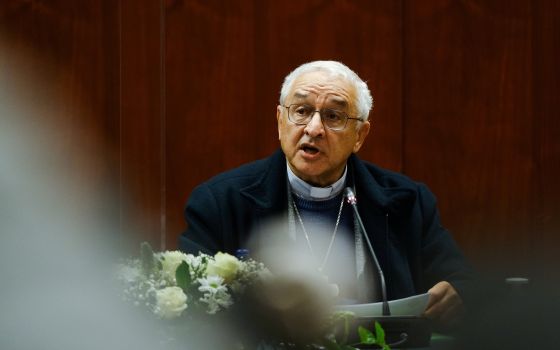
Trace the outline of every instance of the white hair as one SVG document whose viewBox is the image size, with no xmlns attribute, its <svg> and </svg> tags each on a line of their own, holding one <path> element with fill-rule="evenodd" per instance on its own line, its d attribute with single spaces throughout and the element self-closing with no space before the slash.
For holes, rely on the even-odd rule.
<svg viewBox="0 0 560 350">
<path fill-rule="evenodd" d="M 280 95 L 279 103 L 283 106 L 295 79 L 301 75 L 307 73 L 318 71 L 326 72 L 334 76 L 340 77 L 351 83 L 355 87 L 357 98 L 356 96 L 356 101 L 353 101 L 358 111 L 358 116 L 363 122 L 369 119 L 369 113 L 373 106 L 373 99 L 366 83 L 353 71 L 348 67 L 342 63 L 337 61 L 313 61 L 301 65 L 286 76 L 282 85 Z"/>
</svg>

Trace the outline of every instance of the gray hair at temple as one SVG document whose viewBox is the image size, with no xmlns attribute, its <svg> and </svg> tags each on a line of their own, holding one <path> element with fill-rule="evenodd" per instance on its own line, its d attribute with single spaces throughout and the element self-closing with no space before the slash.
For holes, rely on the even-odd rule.
<svg viewBox="0 0 560 350">
<path fill-rule="evenodd" d="M 369 113 L 373 106 L 373 99 L 366 83 L 353 71 L 348 67 L 342 63 L 337 61 L 313 61 L 301 65 L 287 75 L 281 88 L 280 99 L 280 104 L 284 105 L 285 101 L 293 83 L 296 78 L 303 74 L 311 72 L 320 71 L 328 72 L 334 76 L 338 76 L 350 82 L 355 87 L 357 95 L 355 104 L 359 114 L 358 116 L 362 121 L 369 120 Z"/>
</svg>

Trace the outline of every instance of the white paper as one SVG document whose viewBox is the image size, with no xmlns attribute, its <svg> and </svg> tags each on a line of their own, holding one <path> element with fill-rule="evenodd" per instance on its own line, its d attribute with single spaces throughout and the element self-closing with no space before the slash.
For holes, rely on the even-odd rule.
<svg viewBox="0 0 560 350">
<path fill-rule="evenodd" d="M 389 301 L 389 308 L 392 316 L 420 316 L 425 310 L 427 306 L 429 298 L 429 293 L 425 293 L 405 298 Z M 377 303 L 342 305 L 335 306 L 335 311 L 349 311 L 354 313 L 358 317 L 382 316 L 382 302 L 377 302 Z"/>
</svg>

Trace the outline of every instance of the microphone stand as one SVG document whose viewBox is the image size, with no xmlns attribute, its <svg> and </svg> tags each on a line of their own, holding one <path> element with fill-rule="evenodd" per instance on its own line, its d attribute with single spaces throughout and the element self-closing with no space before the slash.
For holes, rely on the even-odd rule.
<svg viewBox="0 0 560 350">
<path fill-rule="evenodd" d="M 371 327 L 371 322 L 376 321 L 380 322 L 384 328 L 389 345 L 394 348 L 399 348 L 404 347 L 408 348 L 415 347 L 425 347 L 430 345 L 431 327 L 429 320 L 423 317 L 411 316 L 391 316 L 387 295 L 385 278 L 382 270 L 357 208 L 357 199 L 353 191 L 350 187 L 346 187 L 344 191 L 344 196 L 353 209 L 354 213 L 366 242 L 379 276 L 382 298 L 382 317 L 363 317 L 356 321 L 356 328 L 360 325 Z"/>
<path fill-rule="evenodd" d="M 353 209 L 355 216 L 356 217 L 363 235 L 367 243 L 368 248 L 370 253 L 372 257 L 379 276 L 380 283 L 382 296 L 382 316 L 389 316 L 391 315 L 387 297 L 386 284 L 383 272 L 379 263 L 376 255 L 374 251 L 370 240 L 368 236 L 357 207 L 357 201 L 356 197 L 354 193 L 350 187 L 345 187 L 345 194 L 347 201 Z"/>
</svg>

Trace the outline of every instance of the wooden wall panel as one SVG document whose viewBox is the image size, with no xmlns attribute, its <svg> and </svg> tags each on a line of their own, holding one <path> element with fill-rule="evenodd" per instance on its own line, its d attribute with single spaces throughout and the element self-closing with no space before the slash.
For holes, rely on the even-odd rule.
<svg viewBox="0 0 560 350">
<path fill-rule="evenodd" d="M 164 39 L 162 30 L 164 25 L 163 0 L 122 0 L 120 4 L 120 75 L 121 82 L 119 91 L 120 107 L 120 141 L 119 145 L 121 196 L 121 213 L 122 231 L 128 233 L 134 237 L 133 241 L 137 244 L 142 241 L 149 241 L 154 248 L 165 249 L 165 177 L 164 128 L 166 119 L 164 100 L 165 89 L 164 78 Z"/>
<path fill-rule="evenodd" d="M 169 190 L 166 203 L 168 223 L 168 246 L 176 244 L 178 236 L 185 226 L 182 216 L 183 207 L 190 191 L 198 184 L 219 172 L 255 158 L 258 149 L 271 149 L 275 134 L 262 130 L 256 134 L 252 124 L 256 118 L 263 118 L 274 111 L 274 107 L 261 111 L 255 108 L 256 93 L 254 65 L 255 60 L 252 42 L 254 23 L 254 7 L 246 1 L 178 1 L 171 3 L 167 10 L 166 21 L 166 107 L 168 119 L 166 126 L 166 182 Z"/>
<path fill-rule="evenodd" d="M 66 156 L 66 165 L 57 170 L 70 181 L 79 181 L 91 187 L 86 193 L 98 193 L 100 198 L 84 197 L 83 202 L 102 203 L 103 208 L 98 208 L 102 218 L 109 219 L 113 229 L 120 220 L 122 237 L 131 238 L 123 244 L 133 252 L 137 252 L 139 241 L 150 241 L 155 247 L 164 248 L 165 240 L 164 200 L 165 184 L 161 175 L 165 170 L 161 126 L 165 121 L 163 95 L 163 1 L 139 1 L 123 0 L 89 1 L 17 1 L 3 2 L 0 6 L 0 33 L 3 53 L 9 53 L 20 60 L 2 66 L 2 73 L 7 82 L 15 69 L 19 71 L 10 78 L 27 78 L 17 92 L 24 103 L 35 109 L 36 113 L 21 122 L 33 131 L 39 125 L 52 127 L 52 144 L 46 146 L 50 152 Z M 13 81 L 14 86 L 21 82 Z"/>
<path fill-rule="evenodd" d="M 558 107 L 558 99 L 560 95 L 560 69 L 558 63 L 560 59 L 560 2 L 551 0 L 531 2 L 531 10 L 533 14 L 532 29 L 532 42 L 533 52 L 531 69 L 533 74 L 532 85 L 533 114 L 534 121 L 533 132 L 533 155 L 535 167 L 536 181 L 533 185 L 533 201 L 535 208 L 533 220 L 535 226 L 530 233 L 534 244 L 534 249 L 543 255 L 541 263 L 546 267 L 552 267 L 557 266 L 558 260 L 557 250 L 560 245 L 560 183 L 558 179 L 560 175 L 560 111 Z M 544 269 L 548 275 L 549 269 Z"/>
<path fill-rule="evenodd" d="M 95 204 L 106 195 L 117 188 L 118 159 L 113 151 L 118 141 L 119 116 L 118 111 L 118 69 L 119 65 L 118 46 L 118 12 L 113 10 L 112 1 L 31 1 L 15 0 L 0 2 L 0 33 L 1 41 L 0 56 L 9 55 L 18 59 L 0 67 L 0 74 L 9 83 L 3 87 L 17 94 L 22 106 L 31 112 L 16 121 L 28 129 L 30 138 L 35 132 L 49 140 L 40 151 L 45 153 L 44 170 L 57 171 L 59 181 L 78 182 L 83 186 L 84 200 L 79 202 Z M 118 205 L 103 203 L 107 206 L 91 208 L 93 214 L 101 214 L 118 222 Z M 65 160 L 63 165 L 49 162 L 60 158 Z M 2 115 L 0 117 L 15 117 Z"/>
<path fill-rule="evenodd" d="M 22 92 L 28 104 L 52 111 L 53 122 L 62 127 L 55 148 L 69 151 L 69 173 L 122 194 L 119 203 L 105 210 L 122 219 L 123 232 L 132 232 L 134 249 L 139 241 L 147 240 L 162 248 L 175 248 L 178 235 L 183 229 L 182 206 L 195 185 L 220 172 L 267 155 L 277 148 L 275 109 L 283 76 L 302 62 L 317 59 L 341 59 L 368 81 L 375 100 L 372 134 L 361 153 L 363 158 L 405 173 L 428 184 L 439 199 L 444 224 L 451 229 L 469 257 L 480 267 L 504 265 L 513 273 L 531 272 L 524 264 L 543 255 L 555 262 L 560 226 L 560 184 L 560 120 L 556 101 L 559 94 L 560 9 L 557 1 L 503 0 L 490 1 L 474 0 L 456 1 L 324 0 L 294 1 L 252 0 L 224 1 L 220 0 L 18 1 L 0 3 L 0 38 L 4 48 L 24 54 L 27 74 L 43 82 Z M 10 79 L 12 61 L 2 60 L 2 79 Z M 85 166 L 79 158 L 80 151 L 94 159 Z"/>
<path fill-rule="evenodd" d="M 552 136 L 558 134 L 557 113 L 552 110 L 551 95 L 558 95 L 557 75 L 550 74 L 558 71 L 552 61 L 558 58 L 558 49 L 553 47 L 554 40 L 558 41 L 558 29 L 552 26 L 559 16 L 545 13 L 555 6 L 535 5 L 530 1 L 449 1 L 443 0 L 426 3 L 406 2 L 404 12 L 405 77 L 404 82 L 404 171 L 411 176 L 426 182 L 438 196 L 444 223 L 454 231 L 456 238 L 469 256 L 481 267 L 505 265 L 510 273 L 531 273 L 527 265 L 543 252 L 535 236 L 543 233 L 543 214 L 557 217 L 557 187 L 553 186 L 552 174 L 558 175 L 558 147 Z M 550 184 L 556 189 L 556 195 L 545 190 Z M 550 224 L 554 220 L 550 217 L 544 220 Z"/>
<path fill-rule="evenodd" d="M 301 63 L 318 59 L 335 59 L 346 63 L 367 81 L 377 102 L 372 117 L 374 128 L 369 141 L 361 153 L 362 157 L 396 169 L 400 169 L 401 77 L 401 4 L 394 1 L 347 1 L 341 0 L 287 1 L 283 2 L 254 0 L 234 1 L 169 1 L 166 16 L 166 167 L 168 235 L 168 245 L 172 247 L 183 227 L 182 208 L 194 186 L 218 173 L 243 163 L 267 156 L 278 147 L 275 114 L 280 87 L 285 75 Z"/>
</svg>

